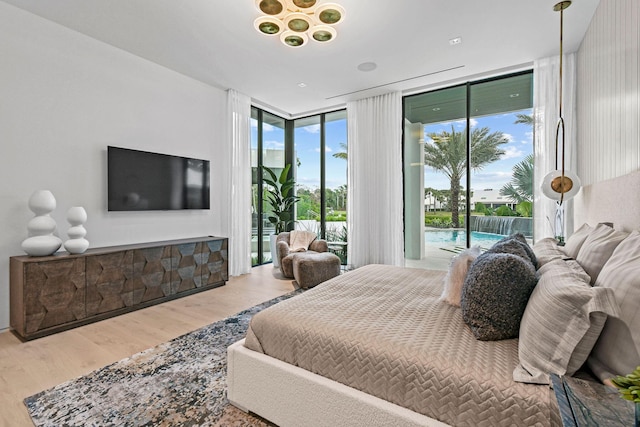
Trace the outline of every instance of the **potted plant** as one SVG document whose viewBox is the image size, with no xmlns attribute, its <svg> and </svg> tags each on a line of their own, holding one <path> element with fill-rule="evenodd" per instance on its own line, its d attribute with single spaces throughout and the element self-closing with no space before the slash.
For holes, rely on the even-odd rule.
<svg viewBox="0 0 640 427">
<path fill-rule="evenodd" d="M 618 376 L 611 379 L 612 383 L 618 388 L 621 396 L 624 399 L 634 402 L 635 406 L 635 425 L 636 427 L 640 426 L 640 365 L 633 372 L 625 376 Z"/>
<path fill-rule="evenodd" d="M 271 209 L 267 214 L 267 218 L 270 223 L 274 225 L 274 233 L 270 237 L 270 246 L 274 267 L 279 267 L 276 249 L 276 237 L 280 233 L 288 230 L 295 221 L 293 218 L 293 208 L 299 197 L 294 195 L 295 179 L 288 175 L 292 164 L 287 164 L 282 171 L 279 176 L 270 168 L 263 166 L 263 180 L 267 184 L 265 188 L 267 199 Z"/>
</svg>

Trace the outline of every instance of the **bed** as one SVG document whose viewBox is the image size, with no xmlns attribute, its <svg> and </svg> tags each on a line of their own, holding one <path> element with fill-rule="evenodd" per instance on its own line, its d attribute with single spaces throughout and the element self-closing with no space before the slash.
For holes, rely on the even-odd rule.
<svg viewBox="0 0 640 427">
<path fill-rule="evenodd" d="M 462 311 L 441 301 L 443 272 L 376 265 L 370 265 L 341 276 L 255 315 L 245 340 L 228 347 L 228 397 L 230 402 L 241 409 L 255 413 L 281 426 L 304 426 L 367 425 L 371 426 L 516 425 L 560 425 L 557 406 L 549 385 L 514 381 L 523 345 L 516 338 L 493 341 L 478 341 L 460 316 Z M 537 247 L 550 271 L 555 262 L 564 268 L 564 253 L 551 254 Z M 629 230 L 638 229 L 637 217 L 621 220 L 620 226 Z M 605 315 L 591 338 L 588 349 L 592 348 L 606 320 Z M 603 218 L 587 217 L 593 223 Z M 617 187 L 616 181 L 602 184 Z M 571 268 L 581 268 L 575 260 Z M 588 354 L 584 354 L 579 365 L 586 360 Z M 640 180 L 637 173 L 631 181 Z"/>
</svg>

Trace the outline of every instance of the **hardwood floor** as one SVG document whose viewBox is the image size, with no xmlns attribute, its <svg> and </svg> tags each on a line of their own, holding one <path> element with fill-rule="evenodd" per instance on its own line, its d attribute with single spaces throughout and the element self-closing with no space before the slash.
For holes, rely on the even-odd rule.
<svg viewBox="0 0 640 427">
<path fill-rule="evenodd" d="M 22 342 L 10 331 L 0 332 L 0 417 L 0 426 L 20 427 L 33 425 L 22 401 L 26 397 L 97 369 L 236 313 L 259 303 L 294 290 L 291 279 L 284 279 L 271 264 L 254 268 L 251 274 L 231 278 L 225 286 L 161 304 L 92 324 L 27 342 Z"/>
</svg>

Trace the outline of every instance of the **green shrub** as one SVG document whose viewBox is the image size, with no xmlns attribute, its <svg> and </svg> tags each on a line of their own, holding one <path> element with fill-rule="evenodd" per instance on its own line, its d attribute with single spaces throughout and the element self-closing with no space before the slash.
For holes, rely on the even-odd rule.
<svg viewBox="0 0 640 427">
<path fill-rule="evenodd" d="M 425 225 L 430 227 L 439 228 L 451 228 L 453 225 L 452 220 L 451 213 L 441 212 L 436 213 L 431 213 L 425 214 Z M 465 216 L 460 214 L 459 218 L 460 226 L 464 227 Z"/>
<path fill-rule="evenodd" d="M 342 213 L 338 212 L 331 215 L 327 215 L 326 217 L 326 221 L 331 222 L 342 222 L 346 221 L 346 213 Z"/>
<path fill-rule="evenodd" d="M 505 205 L 506 206 L 502 206 L 498 207 L 495 211 L 496 216 L 513 216 L 516 214 L 515 213 L 512 209 Z"/>
</svg>

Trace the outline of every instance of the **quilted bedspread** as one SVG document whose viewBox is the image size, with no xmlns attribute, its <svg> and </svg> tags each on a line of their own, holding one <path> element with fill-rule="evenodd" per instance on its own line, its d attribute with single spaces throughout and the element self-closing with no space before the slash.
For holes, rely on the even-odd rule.
<svg viewBox="0 0 640 427">
<path fill-rule="evenodd" d="M 557 409 L 552 390 L 547 386 L 517 383 L 511 377 L 518 360 L 518 339 L 489 342 L 476 340 L 462 319 L 461 310 L 439 300 L 445 272 L 395 267 L 386 265 L 370 265 L 339 276 L 298 296 L 282 302 L 253 316 L 245 343 L 247 347 L 454 426 L 545 426 L 558 424 Z"/>
</svg>

